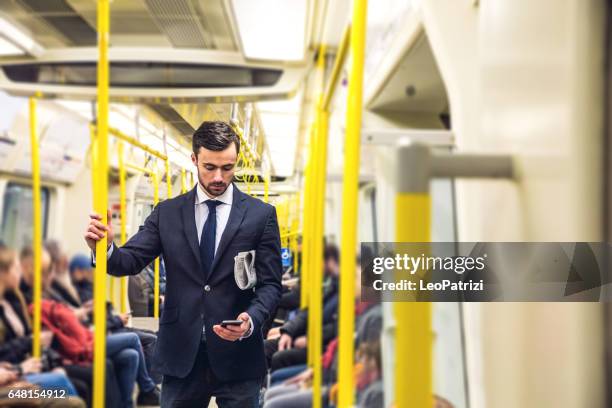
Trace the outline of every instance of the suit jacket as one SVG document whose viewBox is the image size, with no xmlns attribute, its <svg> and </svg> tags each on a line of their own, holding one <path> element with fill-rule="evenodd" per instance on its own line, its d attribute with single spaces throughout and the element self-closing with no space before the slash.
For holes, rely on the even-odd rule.
<svg viewBox="0 0 612 408">
<path fill-rule="evenodd" d="M 160 318 L 156 352 L 156 361 L 162 374 L 183 378 L 190 372 L 195 361 L 204 325 L 206 333 L 206 348 L 213 373 L 222 381 L 232 381 L 261 378 L 265 375 L 266 369 L 261 328 L 280 301 L 282 267 L 280 249 L 280 236 L 275 208 L 243 193 L 234 185 L 233 202 L 228 221 L 215 255 L 210 273 L 205 277 L 202 271 L 195 219 L 196 189 L 158 204 L 136 234 L 123 246 L 114 249 L 108 261 L 108 274 L 120 276 L 137 274 L 156 257 L 163 254 L 166 268 L 166 290 L 164 307 Z M 254 329 L 250 337 L 234 342 L 223 340 L 213 332 L 212 326 L 226 319 L 234 319 L 245 310 L 252 318 Z M 239 290 L 234 277 L 234 257 L 240 251 L 256 250 L 255 263 L 257 278 L 256 288 L 249 290 Z"/>
</svg>

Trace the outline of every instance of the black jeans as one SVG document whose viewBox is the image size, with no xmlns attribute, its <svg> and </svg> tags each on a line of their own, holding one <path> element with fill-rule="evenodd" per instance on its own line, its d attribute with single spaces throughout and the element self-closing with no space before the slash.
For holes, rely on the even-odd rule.
<svg viewBox="0 0 612 408">
<path fill-rule="evenodd" d="M 203 408 L 207 407 L 212 396 L 216 397 L 216 402 L 219 408 L 258 408 L 260 390 L 263 382 L 263 378 L 228 382 L 223 382 L 216 377 L 210 367 L 204 341 L 199 348 L 195 363 L 187 377 L 181 378 L 165 375 L 162 384 L 161 408 Z"/>
<path fill-rule="evenodd" d="M 156 333 L 152 331 L 143 329 L 137 329 L 128 327 L 124 327 L 113 332 L 115 333 L 130 332 L 136 333 L 140 340 L 145 358 L 146 366 L 150 376 L 156 384 L 160 384 L 162 380 L 162 376 L 154 363 L 154 351 L 157 339 Z"/>
<path fill-rule="evenodd" d="M 274 371 L 279 369 L 302 364 L 306 364 L 307 360 L 307 348 L 294 348 L 275 352 L 271 360 L 271 364 L 270 369 Z"/>
<path fill-rule="evenodd" d="M 92 365 L 67 365 L 63 367 L 68 376 L 74 384 L 80 397 L 85 401 L 89 408 L 91 405 L 91 398 L 93 386 L 93 378 Z M 105 399 L 107 407 L 118 407 L 121 403 L 120 392 L 115 373 L 114 367 L 110 359 L 106 359 L 106 364 Z"/>
</svg>

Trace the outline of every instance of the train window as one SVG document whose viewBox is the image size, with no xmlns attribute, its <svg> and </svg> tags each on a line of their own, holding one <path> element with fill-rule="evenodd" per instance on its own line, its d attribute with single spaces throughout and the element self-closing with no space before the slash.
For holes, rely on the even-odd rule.
<svg viewBox="0 0 612 408">
<path fill-rule="evenodd" d="M 24 246 L 32 244 L 33 227 L 32 189 L 29 185 L 11 182 L 7 184 L 3 199 L 2 223 L 0 225 L 0 239 L 13 248 L 19 249 Z M 42 221 L 43 231 L 43 239 L 47 236 L 48 213 L 50 192 L 48 187 L 41 187 L 41 194 Z"/>
</svg>

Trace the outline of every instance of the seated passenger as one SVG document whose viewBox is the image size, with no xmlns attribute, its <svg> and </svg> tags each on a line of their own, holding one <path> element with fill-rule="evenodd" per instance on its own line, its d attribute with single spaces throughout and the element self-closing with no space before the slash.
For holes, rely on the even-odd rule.
<svg viewBox="0 0 612 408">
<path fill-rule="evenodd" d="M 152 363 L 155 345 L 157 341 L 157 337 L 156 333 L 148 330 L 131 328 L 127 326 L 130 317 L 130 313 L 122 313 L 115 316 L 112 304 L 107 301 L 107 330 L 112 333 L 117 333 L 132 332 L 138 335 L 144 352 L 148 371 L 156 384 L 160 384 L 162 380 L 161 374 L 154 368 Z M 91 303 L 93 299 L 93 271 L 90 257 L 85 255 L 76 255 L 71 260 L 69 265 L 70 275 L 82 301 Z"/>
<path fill-rule="evenodd" d="M 69 267 L 69 271 L 72 282 L 77 291 L 79 297 L 82 302 L 90 302 L 93 298 L 93 272 L 90 257 L 82 254 L 77 254 L 70 260 Z"/>
<path fill-rule="evenodd" d="M 80 308 L 85 300 L 80 299 L 78 292 L 74 286 L 70 277 L 68 269 L 68 258 L 61 248 L 60 243 L 56 240 L 46 240 L 44 246 L 51 257 L 53 276 L 53 280 L 50 286 L 49 290 L 54 292 L 66 302 L 75 308 Z"/>
<path fill-rule="evenodd" d="M 54 388 L 56 387 L 47 388 L 39 384 L 23 378 L 16 372 L 0 364 L 0 406 L 40 407 L 49 408 L 85 408 L 86 406 L 84 401 L 76 396 L 67 394 L 62 398 L 20 398 L 18 404 L 15 404 L 15 396 L 12 396 L 11 392 L 25 391 L 27 392 L 37 390 L 40 388 L 52 390 L 62 390 L 62 388 Z M 47 377 L 53 373 L 39 374 L 39 378 Z M 55 385 L 59 384 L 55 381 Z"/>
<path fill-rule="evenodd" d="M 0 360 L 4 360 L 2 367 L 13 370 L 20 375 L 25 375 L 27 381 L 40 385 L 44 388 L 63 389 L 69 395 L 77 395 L 74 386 L 66 377 L 65 371 L 58 367 L 44 366 L 39 358 L 25 358 L 32 349 L 32 338 L 25 301 L 19 291 L 18 286 L 20 279 L 20 272 L 19 263 L 15 252 L 7 248 L 0 249 L 0 331 L 1 335 L 0 342 Z M 41 334 L 42 346 L 48 348 L 53 338 L 53 333 L 44 330 Z M 48 350 L 44 350 L 44 356 L 48 357 Z M 54 372 L 41 373 L 52 369 Z"/>
<path fill-rule="evenodd" d="M 92 364 L 74 364 L 66 363 L 62 365 L 71 381 L 75 386 L 79 394 L 86 402 L 89 406 L 91 399 L 91 392 L 93 384 L 92 368 Z M 29 347 L 0 347 L 0 360 L 19 361 L 25 358 L 31 350 L 31 333 L 27 310 L 20 314 L 23 316 L 23 323 L 26 327 L 26 331 L 29 342 Z M 114 365 L 108 358 L 106 364 L 106 391 L 105 393 L 107 406 L 118 406 L 120 399 L 119 387 L 116 380 Z M 31 248 L 25 247 L 21 253 L 23 261 L 26 266 L 23 270 L 19 287 L 29 293 L 31 300 L 32 290 L 31 285 L 33 281 L 33 254 Z M 41 265 L 44 276 L 50 274 L 51 259 L 46 250 L 41 251 Z M 44 346 L 50 347 L 52 336 L 43 333 L 41 340 Z M 44 353 L 49 353 L 52 351 L 46 351 L 43 349 Z"/>
<path fill-rule="evenodd" d="M 305 364 L 307 356 L 307 342 L 306 338 L 308 318 L 308 309 L 299 310 L 297 315 L 282 326 L 271 330 L 265 343 L 266 356 L 269 360 L 269 368 L 273 370 L 298 364 Z M 324 289 L 323 300 L 323 345 L 327 343 L 336 336 L 337 326 L 338 286 L 339 260 L 339 251 L 335 245 L 329 245 L 325 248 L 324 273 L 327 278 Z"/>
<path fill-rule="evenodd" d="M 92 308 L 91 302 L 85 305 L 81 305 L 80 300 L 68 294 L 68 292 L 63 290 L 57 290 L 58 286 L 54 278 L 54 270 L 52 258 L 47 250 L 43 248 L 41 256 L 43 272 L 48 270 L 49 274 L 49 281 L 43 284 L 43 297 L 49 299 L 64 303 L 70 306 L 81 321 L 86 322 L 89 318 Z M 20 284 L 20 289 L 25 297 L 27 303 L 31 304 L 33 300 L 33 286 L 34 276 L 33 251 L 30 246 L 26 246 L 21 250 L 20 257 L 22 276 Z"/>
<path fill-rule="evenodd" d="M 354 373 L 357 386 L 357 399 L 360 407 L 372 408 L 382 406 L 382 385 L 380 381 L 380 350 L 376 348 L 382 331 L 382 307 L 378 304 L 373 304 L 360 301 L 361 271 L 360 261 L 358 257 L 355 281 L 356 288 L 355 295 L 355 308 L 356 326 L 355 349 L 358 351 L 354 367 Z M 297 407 L 310 407 L 312 403 L 312 393 L 311 386 L 313 371 L 304 365 L 299 365 L 273 371 L 271 378 L 272 387 L 265 394 L 265 403 L 264 408 Z M 334 399 L 337 387 L 336 378 L 338 339 L 334 338 L 327 344 L 322 359 L 322 394 L 324 407 Z M 364 350 L 375 350 L 366 355 Z M 293 377 L 287 378 L 292 373 Z"/>
<path fill-rule="evenodd" d="M 138 396 L 138 404 L 145 405 L 158 405 L 160 393 L 158 388 L 149 375 L 147 368 L 143 351 L 138 335 L 134 333 L 118 333 L 108 335 L 106 340 L 107 356 L 113 361 L 117 374 L 117 378 L 122 401 L 122 406 L 133 407 L 133 391 L 135 383 L 138 382 L 140 392 Z M 58 343 L 58 350 L 62 356 L 73 364 L 91 364 L 93 360 L 93 333 L 86 327 L 82 323 L 78 317 L 69 306 L 52 300 L 42 300 L 42 321 L 44 326 L 53 331 Z M 49 266 L 49 256 L 43 249 L 42 278 L 43 290 L 48 289 L 53 279 L 53 271 Z"/>
</svg>

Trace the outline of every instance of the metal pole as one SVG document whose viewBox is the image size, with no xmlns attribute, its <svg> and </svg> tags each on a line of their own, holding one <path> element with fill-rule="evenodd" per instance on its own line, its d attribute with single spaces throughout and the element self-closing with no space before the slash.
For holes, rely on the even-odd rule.
<svg viewBox="0 0 612 408">
<path fill-rule="evenodd" d="M 91 165 L 92 199 L 92 203 L 95 202 L 95 197 L 97 196 L 96 189 L 96 166 L 95 162 L 97 155 L 96 143 L 97 139 L 97 130 L 96 126 L 92 123 L 89 124 L 90 136 L 90 141 L 89 156 Z"/>
<path fill-rule="evenodd" d="M 109 31 L 109 0 L 98 0 L 97 15 L 98 45 L 99 54 L 97 68 L 97 85 L 98 89 L 97 102 L 98 111 L 97 120 L 96 157 L 96 169 L 95 173 L 96 197 L 94 201 L 95 211 L 102 216 L 101 224 L 108 225 L 107 215 L 108 197 L 108 130 L 109 108 L 109 66 L 108 53 Z M 95 339 L 93 368 L 94 366 L 93 403 L 93 408 L 104 408 L 105 404 L 106 331 L 106 304 L 105 293 L 107 266 L 106 254 L 107 250 L 107 236 L 97 242 L 96 249 L 96 261 L 94 285 L 94 313 Z"/>
<path fill-rule="evenodd" d="M 431 154 L 431 177 L 438 177 L 475 178 L 514 178 L 513 158 L 509 155 L 503 155 L 459 153 Z"/>
<path fill-rule="evenodd" d="M 298 270 L 298 247 L 297 238 L 299 227 L 299 219 L 297 214 L 299 214 L 301 209 L 300 194 L 296 193 L 294 198 L 295 202 L 296 214 L 293 222 L 294 224 L 294 228 L 295 234 L 293 240 L 293 270 L 296 274 Z"/>
<path fill-rule="evenodd" d="M 315 165 L 314 138 L 314 132 L 311 131 L 310 141 L 308 156 L 309 156 L 305 170 L 304 187 L 304 193 L 303 230 L 302 253 L 302 264 L 300 274 L 301 278 L 300 307 L 305 309 L 308 305 L 309 299 L 309 294 L 311 250 L 311 243 L 312 239 L 311 232 L 312 227 L 311 218 L 311 210 L 313 198 L 312 185 L 313 173 Z M 310 364 L 310 357 L 308 361 Z"/>
<path fill-rule="evenodd" d="M 307 248 L 308 252 L 308 273 L 307 277 L 308 293 L 308 338 L 312 338 L 311 346 L 316 341 L 314 332 L 315 328 L 314 318 L 316 306 L 313 302 L 315 301 L 315 293 L 317 289 L 315 286 L 315 280 L 317 260 L 321 255 L 316 252 L 318 236 L 316 235 L 317 231 L 316 225 L 317 199 L 317 182 L 320 164 L 318 160 L 313 160 L 311 170 L 309 174 L 310 194 L 309 202 L 310 202 L 307 221 L 309 234 L 309 240 Z M 314 127 L 313 134 L 312 158 L 318 158 L 319 151 L 318 122 L 319 118 L 316 117 Z M 314 347 L 307 347 L 307 353 L 308 365 L 314 369 Z"/>
<path fill-rule="evenodd" d="M 317 176 L 317 199 L 315 203 L 316 207 L 315 230 L 313 273 L 312 301 L 311 312 L 313 316 L 313 342 L 309 344 L 313 349 L 312 353 L 313 365 L 313 408 L 320 408 L 322 405 L 322 392 L 321 388 L 322 378 L 322 338 L 323 318 L 322 314 L 323 302 L 323 246 L 325 211 L 326 173 L 327 163 L 328 112 L 320 108 L 318 120 L 318 156 L 320 165 Z"/>
<path fill-rule="evenodd" d="M 182 168 L 181 171 L 181 193 L 183 194 L 187 192 L 186 169 L 185 171 L 185 168 Z"/>
<path fill-rule="evenodd" d="M 334 65 L 331 72 L 329 80 L 325 89 L 322 106 L 324 110 L 329 111 L 330 105 L 338 83 L 338 80 L 346 59 L 350 38 L 351 27 L 349 23 L 344 29 L 341 41 L 335 58 Z"/>
<path fill-rule="evenodd" d="M 41 204 L 40 165 L 39 144 L 37 128 L 37 103 L 35 97 L 29 98 L 30 120 L 31 163 L 32 189 L 33 227 L 33 234 L 32 238 L 34 278 L 33 287 L 33 331 L 32 354 L 35 357 L 40 358 L 41 354 L 40 331 L 41 333 L 41 311 L 42 289 L 42 221 Z"/>
<path fill-rule="evenodd" d="M 124 245 L 127 240 L 127 222 L 126 199 L 126 172 L 124 158 L 124 144 L 121 140 L 118 145 L 119 165 L 120 198 L 120 209 L 121 233 L 120 235 L 121 245 Z M 126 302 L 127 296 L 127 277 L 120 277 L 120 307 L 121 313 L 127 312 L 127 306 Z"/>
<path fill-rule="evenodd" d="M 395 321 L 395 407 L 401 408 L 432 406 L 433 401 L 432 392 L 432 347 L 431 302 L 406 302 L 398 301 L 394 303 Z M 396 231 L 395 230 L 396 242 L 414 242 L 425 243 L 430 241 L 430 213 L 431 201 L 429 191 L 429 170 L 431 165 L 429 151 L 426 146 L 412 146 L 400 146 L 397 177 L 398 183 L 395 207 Z"/>
<path fill-rule="evenodd" d="M 321 107 L 323 96 L 322 96 L 325 79 L 325 61 L 326 47 L 321 44 L 317 62 L 317 67 L 321 89 L 316 109 L 316 116 L 314 128 L 314 138 L 313 155 L 316 159 L 313 173 L 311 175 L 313 192 L 312 197 L 312 218 L 309 222 L 312 226 L 312 234 L 310 262 L 310 290 L 308 331 L 309 345 L 308 349 L 309 363 L 313 370 L 313 408 L 321 408 L 321 362 L 322 348 L 321 344 L 322 338 L 322 300 L 323 262 L 322 258 L 324 233 L 323 228 L 324 206 L 324 192 L 327 157 L 326 153 L 327 137 L 325 118 L 325 113 Z"/>
<path fill-rule="evenodd" d="M 343 196 L 342 197 L 343 206 L 341 240 L 340 288 L 339 311 L 339 361 L 338 372 L 339 392 L 338 407 L 351 407 L 354 403 L 354 381 L 353 376 L 354 342 L 354 323 L 355 313 L 354 309 L 355 289 L 356 248 L 357 246 L 356 227 L 358 220 L 358 182 L 360 158 L 360 136 L 362 109 L 362 96 L 367 0 L 354 0 L 352 11 L 352 23 L 350 45 L 351 62 L 347 106 L 347 117 L 345 146 Z"/>
</svg>

